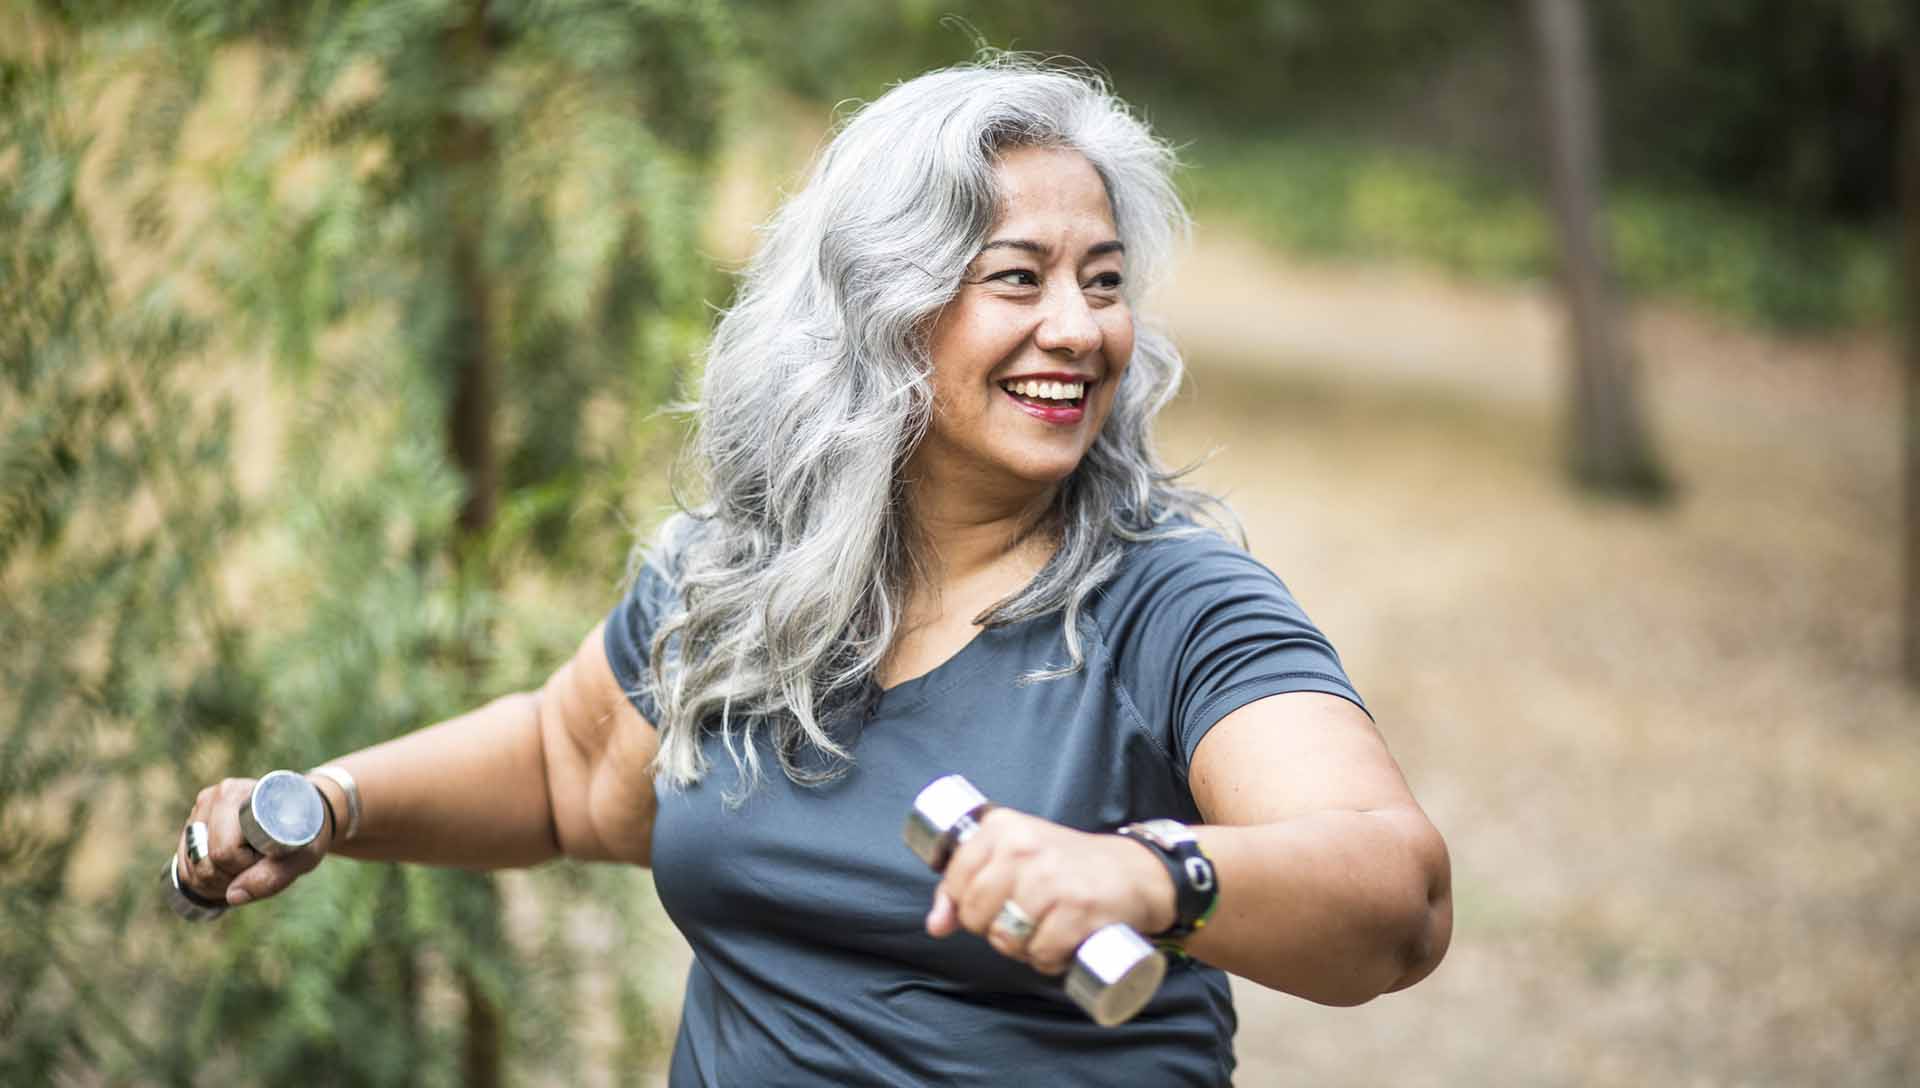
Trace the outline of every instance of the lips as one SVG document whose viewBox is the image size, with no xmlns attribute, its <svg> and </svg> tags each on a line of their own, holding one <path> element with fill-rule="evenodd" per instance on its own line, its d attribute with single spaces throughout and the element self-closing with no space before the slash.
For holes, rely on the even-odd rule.
<svg viewBox="0 0 1920 1088">
<path fill-rule="evenodd" d="M 1067 425 L 1078 423 L 1084 416 L 1088 389 L 1094 383 L 1083 376 L 1068 374 L 1040 374 L 1021 376 L 999 382 L 1000 390 L 1023 411 L 1034 417 L 1050 424 Z"/>
<path fill-rule="evenodd" d="M 1002 388 L 1009 393 L 1025 399 L 1056 403 L 1081 401 L 1088 383 L 1084 379 L 1065 380 L 1022 378 L 1002 382 Z"/>
</svg>

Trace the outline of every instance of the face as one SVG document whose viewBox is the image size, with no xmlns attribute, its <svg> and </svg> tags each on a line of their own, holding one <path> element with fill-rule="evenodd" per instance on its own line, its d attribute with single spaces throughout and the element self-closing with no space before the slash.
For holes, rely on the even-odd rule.
<svg viewBox="0 0 1920 1088">
<path fill-rule="evenodd" d="M 1105 187 L 1091 164 L 1077 151 L 1024 147 L 1004 154 L 995 172 L 1003 210 L 967 271 L 957 295 L 938 317 L 929 335 L 935 403 L 929 430 L 908 468 L 917 480 L 1004 490 L 1009 499 L 1047 489 L 1070 474 L 1092 445 L 1108 415 L 1133 348 L 1133 321 L 1122 291 L 1125 260 Z"/>
</svg>

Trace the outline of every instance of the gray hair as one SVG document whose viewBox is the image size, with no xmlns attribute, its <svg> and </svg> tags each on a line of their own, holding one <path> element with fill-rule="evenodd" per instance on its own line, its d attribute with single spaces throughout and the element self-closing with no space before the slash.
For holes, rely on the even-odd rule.
<svg viewBox="0 0 1920 1088">
<path fill-rule="evenodd" d="M 668 520 L 647 559 L 677 591 L 679 609 L 664 616 L 651 640 L 652 689 L 660 709 L 658 769 L 671 787 L 691 785 L 708 772 L 701 735 L 715 730 L 741 772 L 743 797 L 762 774 L 756 734 L 764 729 L 787 777 L 804 785 L 832 779 L 852 757 L 830 727 L 836 715 L 857 713 L 896 635 L 918 570 L 900 470 L 928 426 L 932 403 L 927 331 L 986 240 L 998 209 L 993 172 L 999 153 L 1020 146 L 1065 147 L 1083 153 L 1105 183 L 1127 258 L 1126 296 L 1134 303 L 1164 271 L 1189 222 L 1170 177 L 1175 157 L 1094 75 L 1000 53 L 904 82 L 849 117 L 815 164 L 809 182 L 777 212 L 708 348 L 691 457 L 705 478 L 706 499 Z M 1059 611 L 1071 660 L 1037 669 L 1028 680 L 1069 675 L 1083 666 L 1080 617 L 1090 595 L 1116 572 L 1127 542 L 1191 531 L 1189 516 L 1212 503 L 1161 467 L 1151 448 L 1150 421 L 1176 391 L 1184 366 L 1168 338 L 1142 325 L 1110 415 L 1080 466 L 1059 487 L 1050 515 L 1061 546 L 1031 583 L 975 620 L 991 627 Z"/>
</svg>

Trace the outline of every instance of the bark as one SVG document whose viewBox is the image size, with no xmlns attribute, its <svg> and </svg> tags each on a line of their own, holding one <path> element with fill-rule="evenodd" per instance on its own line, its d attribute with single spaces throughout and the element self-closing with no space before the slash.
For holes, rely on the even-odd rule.
<svg viewBox="0 0 1920 1088">
<path fill-rule="evenodd" d="M 496 1088 L 503 1083 L 503 1027 L 497 1005 L 483 990 L 471 968 L 460 971 L 460 984 L 467 1011 L 462 1067 L 462 1084 L 474 1088 Z M 497 915 L 498 903 L 494 902 L 488 905 Z"/>
<path fill-rule="evenodd" d="M 1568 444 L 1571 471 L 1578 483 L 1595 489 L 1641 497 L 1658 497 L 1668 486 L 1642 422 L 1634 362 L 1614 296 L 1610 254 L 1600 222 L 1603 185 L 1596 90 L 1582 0 L 1531 0 L 1531 11 L 1545 92 L 1543 97 L 1552 205 L 1561 255 L 1561 281 L 1571 326 L 1573 354 Z"/>
<path fill-rule="evenodd" d="M 477 536 L 492 526 L 496 515 L 499 476 L 494 427 L 497 393 L 497 363 L 494 357 L 493 301 L 484 245 L 494 199 L 494 135 L 487 122 L 451 108 L 437 121 L 437 151 L 450 190 L 444 205 L 453 296 L 452 311 L 441 347 L 449 388 L 447 438 L 449 453 L 464 478 L 466 492 L 458 523 L 465 537 Z M 482 77 L 492 59 L 486 37 L 486 0 L 473 0 L 464 23 L 450 34 L 445 61 L 456 79 Z"/>
<path fill-rule="evenodd" d="M 500 479 L 495 433 L 499 364 L 495 356 L 494 295 L 485 242 L 494 211 L 497 180 L 495 135 L 489 121 L 465 111 L 459 94 L 452 94 L 435 127 L 436 150 L 449 190 L 443 205 L 453 306 L 441 345 L 448 388 L 447 437 L 449 455 L 462 474 L 466 492 L 458 519 L 460 549 L 484 537 L 496 520 Z M 461 968 L 458 978 L 466 1009 L 461 1083 L 469 1088 L 499 1088 L 504 1079 L 504 1035 L 500 1010 L 469 966 Z M 463 22 L 449 31 L 442 59 L 455 87 L 485 79 L 493 59 L 487 28 L 488 0 L 469 0 Z M 480 926 L 499 933 L 498 889 L 490 876 L 481 876 L 485 901 Z M 477 659 L 470 662 L 470 671 L 477 672 Z"/>
<path fill-rule="evenodd" d="M 1897 169 L 1901 227 L 1899 255 L 1905 320 L 1905 503 L 1904 552 L 1905 580 L 1903 611 L 1904 641 L 1903 674 L 1910 685 L 1920 690 L 1920 16 L 1908 19 L 1901 48 L 1904 121 Z"/>
<path fill-rule="evenodd" d="M 496 520 L 499 483 L 498 460 L 493 433 L 497 399 L 496 368 L 491 349 L 493 329 L 487 278 L 481 264 L 480 228 L 459 216 L 450 250 L 457 307 L 445 343 L 450 383 L 447 422 L 449 451 L 465 482 L 465 495 L 457 521 L 463 538 L 482 535 Z"/>
</svg>

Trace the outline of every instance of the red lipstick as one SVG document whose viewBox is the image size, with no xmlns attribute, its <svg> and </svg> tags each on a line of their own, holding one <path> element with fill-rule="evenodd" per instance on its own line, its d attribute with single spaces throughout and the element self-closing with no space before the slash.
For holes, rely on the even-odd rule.
<svg viewBox="0 0 1920 1088">
<path fill-rule="evenodd" d="M 1096 380 L 1085 375 L 1068 372 L 1040 372 L 1019 374 L 999 381 L 1000 389 L 1019 407 L 1030 415 L 1047 423 L 1064 426 L 1076 424 L 1084 418 L 1087 398 Z M 1010 386 L 1027 382 L 1049 382 L 1064 385 L 1080 385 L 1083 394 L 1075 400 L 1058 400 L 1042 397 L 1031 397 L 1013 392 Z"/>
</svg>

